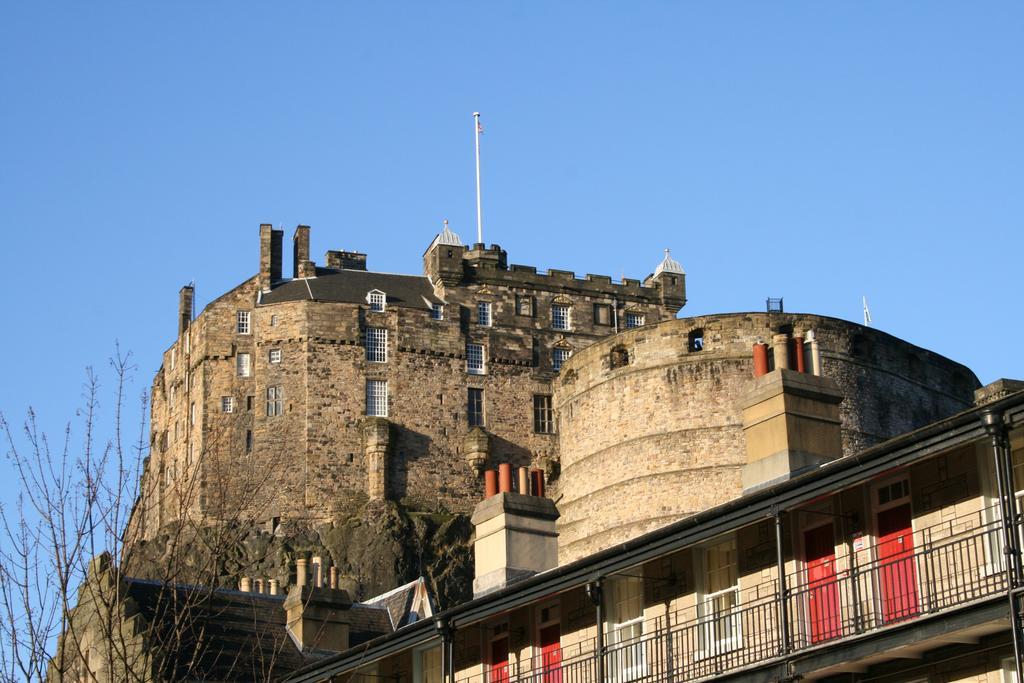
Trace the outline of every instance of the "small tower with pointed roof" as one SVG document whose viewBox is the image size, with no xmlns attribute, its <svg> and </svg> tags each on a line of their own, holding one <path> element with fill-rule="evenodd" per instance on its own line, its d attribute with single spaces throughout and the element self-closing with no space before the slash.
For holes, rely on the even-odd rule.
<svg viewBox="0 0 1024 683">
<path fill-rule="evenodd" d="M 664 258 L 658 265 L 653 274 L 647 277 L 644 282 L 644 286 L 659 288 L 662 302 L 674 316 L 686 303 L 685 286 L 685 272 L 681 264 L 670 256 L 670 251 L 667 247 L 664 251 Z"/>
<path fill-rule="evenodd" d="M 458 235 L 449 228 L 448 221 L 444 220 L 443 230 L 437 234 L 424 254 L 424 273 L 435 287 L 439 285 L 453 286 L 461 282 L 464 270 L 463 259 L 466 249 Z"/>
</svg>

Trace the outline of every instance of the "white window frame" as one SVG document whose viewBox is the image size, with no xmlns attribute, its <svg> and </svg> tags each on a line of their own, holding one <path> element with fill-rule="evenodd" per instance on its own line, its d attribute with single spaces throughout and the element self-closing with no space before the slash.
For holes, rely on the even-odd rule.
<svg viewBox="0 0 1024 683">
<path fill-rule="evenodd" d="M 444 319 L 444 303 L 432 303 L 430 316 L 432 320 L 439 321 Z"/>
<path fill-rule="evenodd" d="M 559 347 L 552 348 L 552 369 L 556 372 L 560 372 L 561 367 L 572 355 L 572 351 L 573 350 Z"/>
<path fill-rule="evenodd" d="M 645 314 L 634 312 L 626 312 L 625 317 L 625 327 L 628 329 L 634 329 L 645 325 Z"/>
<path fill-rule="evenodd" d="M 379 363 L 387 363 L 387 357 L 388 328 L 373 327 L 367 327 L 365 333 L 365 338 L 366 360 L 370 362 Z"/>
<path fill-rule="evenodd" d="M 484 345 L 481 344 L 467 343 L 466 348 L 466 373 L 474 375 L 486 375 L 486 355 Z"/>
<path fill-rule="evenodd" d="M 378 417 L 388 417 L 388 384 L 387 380 L 375 380 L 371 379 L 366 381 L 365 406 L 365 411 L 367 416 Z"/>
<path fill-rule="evenodd" d="M 481 302 L 477 302 L 477 324 L 483 327 L 489 327 L 493 326 L 493 314 L 492 304 L 489 302 Z"/>
<path fill-rule="evenodd" d="M 414 664 L 413 679 L 414 683 L 443 683 L 441 675 L 441 659 L 442 653 L 440 643 L 436 642 L 414 650 Z M 432 658 L 437 657 L 437 666 L 432 666 L 428 661 L 428 656 Z"/>
<path fill-rule="evenodd" d="M 1017 677 L 1016 666 L 1013 656 L 1002 659 L 1000 663 L 1001 665 L 1001 680 L 1005 683 L 1017 683 Z"/>
<path fill-rule="evenodd" d="M 638 576 L 618 576 L 611 579 L 608 594 L 611 600 L 609 607 L 609 619 L 606 626 L 611 659 L 607 678 L 613 683 L 622 683 L 643 678 L 647 671 L 647 664 L 643 638 L 644 632 L 644 588 L 643 579 Z M 637 614 L 623 614 L 623 606 L 635 600 L 640 607 Z M 622 643 L 631 641 L 629 645 L 621 646 Z M 619 599 L 621 594 L 625 594 L 625 598 Z"/>
<path fill-rule="evenodd" d="M 283 415 L 283 387 L 279 385 L 268 387 L 266 391 L 266 414 L 269 418 Z"/>
<path fill-rule="evenodd" d="M 368 292 L 366 296 L 366 299 L 371 311 L 376 312 L 385 312 L 387 304 L 385 292 L 375 289 Z"/>
<path fill-rule="evenodd" d="M 283 356 L 281 348 L 269 349 L 268 359 L 269 363 L 274 364 L 280 364 Z"/>
<path fill-rule="evenodd" d="M 243 310 L 236 311 L 236 332 L 239 334 L 246 335 L 251 334 L 251 311 Z"/>
<path fill-rule="evenodd" d="M 222 396 L 221 401 L 221 409 L 223 413 L 234 413 L 234 396 Z"/>
<path fill-rule="evenodd" d="M 270 326 L 276 326 L 278 323 L 278 315 L 274 314 L 270 316 Z"/>
<path fill-rule="evenodd" d="M 236 360 L 236 365 L 237 375 L 240 377 L 251 377 L 251 355 L 246 352 L 237 353 Z"/>
<path fill-rule="evenodd" d="M 738 560 L 738 549 L 735 536 L 703 545 L 698 554 L 698 574 L 700 589 L 698 600 L 699 637 L 698 650 L 694 655 L 698 659 L 719 656 L 743 648 L 742 612 Z M 727 543 L 732 543 L 736 566 L 734 584 L 713 593 L 707 593 L 707 550 Z M 714 605 L 715 601 L 730 594 L 734 595 L 734 602 L 728 611 L 719 611 Z M 719 637 L 717 624 L 725 622 L 730 633 L 724 638 Z"/>
<path fill-rule="evenodd" d="M 567 331 L 571 330 L 571 306 L 563 303 L 554 303 L 551 308 L 551 325 L 552 329 L 560 331 Z"/>
</svg>

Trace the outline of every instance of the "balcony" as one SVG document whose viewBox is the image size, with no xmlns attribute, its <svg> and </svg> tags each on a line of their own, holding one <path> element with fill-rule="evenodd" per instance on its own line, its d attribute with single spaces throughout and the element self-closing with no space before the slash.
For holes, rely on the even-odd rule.
<svg viewBox="0 0 1024 683">
<path fill-rule="evenodd" d="M 734 592 L 693 599 L 694 605 L 645 621 L 643 635 L 606 645 L 600 656 L 594 638 L 529 659 L 483 666 L 484 672 L 469 676 L 456 676 L 457 683 L 615 683 L 699 680 L 713 678 L 772 663 L 794 654 L 815 652 L 903 626 L 940 613 L 963 609 L 984 599 L 1007 595 L 1008 586 L 1002 553 L 1002 526 L 993 510 L 984 510 L 915 531 L 912 548 L 902 550 L 880 544 L 853 549 L 835 558 L 832 566 L 811 576 L 805 567 L 787 574 L 785 600 L 780 599 L 777 578 L 753 584 L 740 582 Z M 784 611 L 786 630 L 779 629 Z"/>
</svg>

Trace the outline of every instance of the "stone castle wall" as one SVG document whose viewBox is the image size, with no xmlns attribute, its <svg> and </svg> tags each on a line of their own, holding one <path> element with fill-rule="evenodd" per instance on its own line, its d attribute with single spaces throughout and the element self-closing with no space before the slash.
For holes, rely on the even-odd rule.
<svg viewBox="0 0 1024 683">
<path fill-rule="evenodd" d="M 425 259 L 440 263 L 444 274 L 428 263 L 422 286 L 445 304 L 442 320 L 431 319 L 429 301 L 401 300 L 376 313 L 365 301 L 339 301 L 315 297 L 310 286 L 308 298 L 280 296 L 285 287 L 301 286 L 302 281 L 280 279 L 281 240 L 278 231 L 262 226 L 261 273 L 213 301 L 192 321 L 190 288 L 184 288 L 178 339 L 165 353 L 152 387 L 152 447 L 134 523 L 149 538 L 167 523 L 191 514 L 275 524 L 285 521 L 321 522 L 357 512 L 372 494 L 365 391 L 367 379 L 386 380 L 389 393 L 386 438 L 386 497 L 413 509 L 468 513 L 483 493 L 481 476 L 467 461 L 464 442 L 468 436 L 467 391 L 471 386 L 484 391 L 484 428 L 489 436 L 488 468 L 503 462 L 557 471 L 557 434 L 534 432 L 534 395 L 550 395 L 554 347 L 577 351 L 614 332 L 630 312 L 650 323 L 671 318 L 683 301 L 683 274 L 673 276 L 668 304 L 658 282 L 631 280 L 619 285 L 600 275 L 579 279 L 561 270 L 542 274 L 524 266 L 505 267 L 501 247 L 432 245 Z M 322 279 L 379 277 L 365 271 L 365 255 L 345 253 L 350 271 L 316 267 L 308 260 L 308 229 L 297 233 L 295 274 Z M 387 362 L 367 361 L 365 338 L 367 328 L 387 329 Z M 466 343 L 484 345 L 487 371 L 481 375 L 466 373 Z M 550 311 L 555 303 L 571 306 L 569 330 L 553 330 Z M 493 321 L 488 327 L 477 323 L 476 303 L 490 302 Z M 282 414 L 267 415 L 269 388 L 282 393 Z M 250 312 L 250 332 L 239 333 L 236 317 L 240 311 Z M 249 377 L 238 375 L 238 354 L 250 354 Z M 594 304 L 611 306 L 612 316 L 603 322 L 595 319 Z M 231 398 L 231 413 L 224 410 L 224 398 Z M 336 266 L 339 258 L 330 251 L 327 259 Z M 271 352 L 280 352 L 280 362 L 271 362 Z"/>
<path fill-rule="evenodd" d="M 822 354 L 822 374 L 835 380 L 845 396 L 841 409 L 843 452 L 849 454 L 969 407 L 978 382 L 970 369 L 882 332 L 852 323 L 820 316 L 785 314 L 732 314 L 680 319 L 626 331 L 592 345 L 569 360 L 554 383 L 554 403 L 559 415 L 561 466 L 559 511 L 560 563 L 576 559 L 741 495 L 740 470 L 746 458 L 739 402 L 753 383 L 752 345 L 784 330 L 799 334 L 813 329 Z M 691 341 L 698 335 L 704 344 L 698 351 Z"/>
</svg>

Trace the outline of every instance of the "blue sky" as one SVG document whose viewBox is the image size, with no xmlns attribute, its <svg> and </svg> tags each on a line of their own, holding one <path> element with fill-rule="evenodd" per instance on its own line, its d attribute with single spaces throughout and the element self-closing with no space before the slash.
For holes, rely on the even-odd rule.
<svg viewBox="0 0 1024 683">
<path fill-rule="evenodd" d="M 785 296 L 786 308 L 860 320 L 862 295 L 868 297 L 876 327 L 966 363 L 986 382 L 1002 376 L 1024 377 L 1019 271 L 1024 240 L 1024 80 L 1024 3 L 865 2 L 751 3 L 327 3 L 15 3 L 0 4 L 0 262 L 7 288 L 0 352 L 0 411 L 16 421 L 31 404 L 52 432 L 73 416 L 87 365 L 102 367 L 118 339 L 138 360 L 136 393 L 144 391 L 174 335 L 178 287 L 194 279 L 200 306 L 257 271 L 259 222 L 312 225 L 314 259 L 333 247 L 366 251 L 371 269 L 419 274 L 423 251 L 446 217 L 467 242 L 474 233 L 472 111 L 483 112 L 485 240 L 506 247 L 511 262 L 602 274 L 643 278 L 669 246 L 688 272 L 689 314 L 762 309 L 767 296 Z"/>
</svg>

